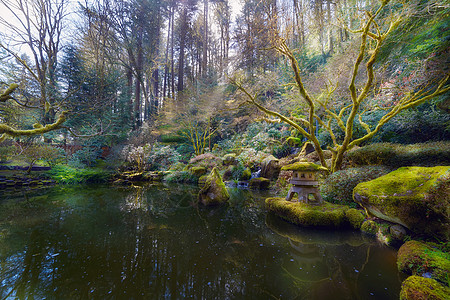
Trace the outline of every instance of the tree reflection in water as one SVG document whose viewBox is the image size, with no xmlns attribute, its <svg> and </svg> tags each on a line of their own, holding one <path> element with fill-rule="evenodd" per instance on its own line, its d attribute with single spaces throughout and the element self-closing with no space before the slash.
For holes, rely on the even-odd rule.
<svg viewBox="0 0 450 300">
<path fill-rule="evenodd" d="M 231 205 L 222 207 L 208 208 L 194 205 L 198 188 L 187 186 L 150 185 L 143 187 L 80 186 L 68 187 L 56 187 L 30 195 L 28 201 L 21 195 L 0 199 L 0 298 L 41 298 L 64 299 L 109 298 L 208 298 L 311 298 L 333 295 L 335 299 L 351 296 L 364 296 L 373 290 L 374 284 L 391 289 L 385 299 L 398 298 L 399 282 L 388 284 L 396 276 L 395 261 L 390 261 L 391 253 L 380 251 L 371 241 L 354 238 L 342 244 L 343 235 L 316 233 L 314 242 L 305 242 L 305 238 L 286 233 L 284 226 L 265 219 L 264 198 L 248 191 L 233 190 Z M 366 256 L 368 247 L 376 247 L 379 257 Z M 380 280 L 377 271 L 382 273 Z"/>
</svg>

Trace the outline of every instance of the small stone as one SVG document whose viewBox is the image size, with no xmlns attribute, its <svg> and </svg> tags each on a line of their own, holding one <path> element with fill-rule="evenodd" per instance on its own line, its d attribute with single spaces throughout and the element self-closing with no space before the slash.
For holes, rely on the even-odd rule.
<svg viewBox="0 0 450 300">
<path fill-rule="evenodd" d="M 394 225 L 389 228 L 389 231 L 393 239 L 402 241 L 406 235 L 406 229 L 402 226 L 398 224 Z"/>
</svg>

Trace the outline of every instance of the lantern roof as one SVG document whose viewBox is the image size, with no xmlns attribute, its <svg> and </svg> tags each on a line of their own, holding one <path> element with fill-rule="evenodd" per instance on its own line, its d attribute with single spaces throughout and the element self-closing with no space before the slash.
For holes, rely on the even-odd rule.
<svg viewBox="0 0 450 300">
<path fill-rule="evenodd" d="M 303 159 L 298 162 L 284 166 L 283 168 L 282 166 L 282 170 L 301 171 L 328 171 L 328 169 L 327 168 L 320 165 L 305 161 L 307 160 L 305 159 Z"/>
</svg>

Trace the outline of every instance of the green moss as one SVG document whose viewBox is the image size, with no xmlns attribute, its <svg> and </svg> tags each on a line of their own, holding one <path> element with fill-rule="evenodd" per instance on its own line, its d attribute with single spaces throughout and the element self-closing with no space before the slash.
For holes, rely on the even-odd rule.
<svg viewBox="0 0 450 300">
<path fill-rule="evenodd" d="M 218 168 L 213 168 L 213 169 L 206 179 L 205 183 L 199 193 L 199 199 L 201 203 L 208 206 L 210 205 L 214 205 L 226 203 L 230 197 L 225 185 L 217 169 Z"/>
<path fill-rule="evenodd" d="M 448 274 L 450 270 L 450 254 L 441 251 L 427 244 L 417 241 L 408 241 L 399 249 L 397 263 L 399 271 L 412 275 L 421 275 L 425 273 L 429 273 L 433 279 L 437 280 L 444 284 L 448 285 L 449 281 Z"/>
<path fill-rule="evenodd" d="M 365 233 L 372 235 L 376 235 L 379 230 L 379 225 L 375 222 L 371 220 L 367 220 L 361 224 L 361 231 L 363 231 Z"/>
<path fill-rule="evenodd" d="M 364 221 L 365 217 L 362 212 L 356 209 L 352 208 L 350 209 L 348 209 L 345 213 L 345 215 L 351 226 L 356 229 L 360 229 L 362 224 Z"/>
<path fill-rule="evenodd" d="M 206 182 L 206 181 L 208 177 L 208 175 L 204 175 L 200 177 L 198 181 L 198 183 L 199 187 L 203 187 Z"/>
<path fill-rule="evenodd" d="M 384 166 L 363 166 L 365 167 L 351 168 L 335 172 L 326 178 L 320 185 L 320 191 L 324 199 L 329 202 L 332 203 L 356 207 L 357 205 L 353 200 L 353 189 L 360 183 L 372 180 L 387 174 L 393 170 Z"/>
<path fill-rule="evenodd" d="M 199 177 L 205 174 L 206 174 L 207 170 L 205 167 L 191 167 L 193 168 L 189 168 L 191 169 L 189 170 L 192 175 Z"/>
<path fill-rule="evenodd" d="M 436 281 L 430 278 L 426 278 L 418 276 L 409 276 L 402 284 L 400 295 L 400 299 L 403 300 L 429 299 L 440 300 L 450 299 L 450 288 L 443 286 Z"/>
<path fill-rule="evenodd" d="M 338 227 L 345 226 L 347 222 L 345 215 L 346 210 L 349 208 L 341 205 L 337 205 L 326 202 L 322 205 L 315 206 L 300 202 L 287 201 L 283 198 L 268 198 L 265 202 L 268 209 L 282 218 L 294 224 L 308 227 L 312 226 L 325 227 Z"/>
<path fill-rule="evenodd" d="M 413 231 L 423 233 L 440 236 L 447 240 L 449 235 L 448 228 L 450 224 L 448 212 L 448 208 L 450 204 L 450 166 L 438 166 L 433 168 L 419 167 L 404 167 L 388 174 L 368 182 L 360 183 L 355 187 L 353 195 L 355 200 L 373 215 L 385 220 L 403 225 Z"/>
<path fill-rule="evenodd" d="M 240 179 L 243 180 L 247 180 L 251 179 L 251 174 L 252 176 L 250 168 L 246 168 L 243 172 Z"/>
<path fill-rule="evenodd" d="M 320 165 L 314 164 L 315 163 L 300 161 L 302 162 L 298 162 L 284 166 L 281 170 L 287 171 L 291 170 L 292 171 L 328 171 L 328 169 Z"/>
<path fill-rule="evenodd" d="M 230 153 L 232 154 L 226 154 L 223 158 L 223 165 L 227 165 L 225 166 L 237 164 L 238 162 L 236 155 L 237 154 Z"/>
</svg>

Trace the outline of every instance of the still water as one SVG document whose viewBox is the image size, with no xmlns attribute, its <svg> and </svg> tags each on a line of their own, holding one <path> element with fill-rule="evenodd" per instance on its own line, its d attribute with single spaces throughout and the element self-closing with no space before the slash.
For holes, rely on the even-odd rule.
<svg viewBox="0 0 450 300">
<path fill-rule="evenodd" d="M 231 205 L 224 207 L 204 208 L 193 205 L 198 190 L 192 186 L 150 185 L 143 187 L 83 186 L 55 187 L 36 191 L 0 192 L 0 299 L 247 299 L 398 299 L 400 280 L 396 267 L 396 251 L 380 245 L 372 239 L 353 231 L 344 232 L 308 230 L 291 225 L 267 213 L 264 206 L 265 195 L 243 190 L 229 190 L 232 196 Z"/>
</svg>

